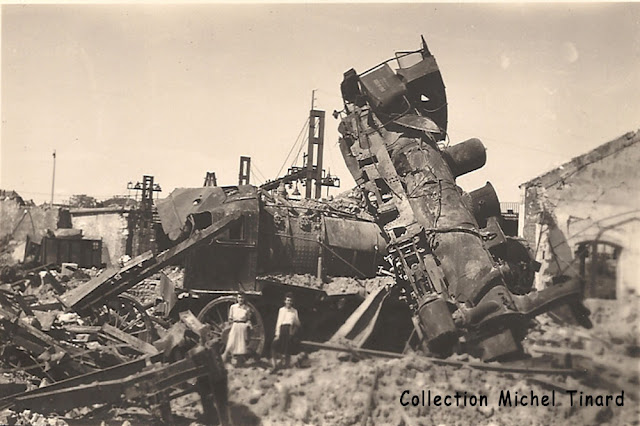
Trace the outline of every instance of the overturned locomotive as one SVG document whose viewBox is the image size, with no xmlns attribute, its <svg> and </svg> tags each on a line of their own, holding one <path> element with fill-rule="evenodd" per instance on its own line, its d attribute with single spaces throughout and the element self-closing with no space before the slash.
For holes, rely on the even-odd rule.
<svg viewBox="0 0 640 426">
<path fill-rule="evenodd" d="M 577 281 L 570 281 L 536 292 L 531 289 L 532 276 L 536 269 L 536 262 L 519 254 L 527 251 L 517 240 L 505 237 L 500 224 L 498 199 L 490 183 L 478 190 L 468 193 L 456 184 L 456 178 L 483 166 L 486 160 L 485 149 L 480 139 L 473 139 L 451 146 L 447 142 L 447 101 L 444 83 L 435 59 L 423 39 L 420 50 L 401 52 L 361 74 L 352 69 L 345 72 L 341 87 L 344 109 L 334 115 L 340 116 L 340 148 L 348 168 L 365 195 L 365 200 L 387 240 L 389 270 L 395 275 L 396 285 L 390 290 L 409 305 L 415 332 L 416 347 L 440 355 L 446 355 L 459 348 L 487 360 L 500 359 L 519 354 L 529 320 L 537 314 L 564 305 L 577 321 L 588 327 L 588 313 L 581 303 L 581 284 Z"/>
</svg>

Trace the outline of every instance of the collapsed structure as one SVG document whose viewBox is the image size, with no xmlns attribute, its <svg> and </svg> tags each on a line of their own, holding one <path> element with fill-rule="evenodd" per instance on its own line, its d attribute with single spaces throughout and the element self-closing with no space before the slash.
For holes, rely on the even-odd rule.
<svg viewBox="0 0 640 426">
<path fill-rule="evenodd" d="M 584 297 L 617 299 L 623 302 L 635 299 L 640 292 L 640 271 L 636 262 L 640 254 L 640 176 L 637 165 L 640 160 L 640 130 L 629 132 L 574 158 L 558 167 L 520 185 L 523 194 L 524 206 L 521 224 L 521 235 L 534 246 L 539 246 L 538 260 L 545 266 L 537 276 L 537 286 L 542 287 L 546 281 L 562 279 L 562 277 L 578 277 L 584 281 Z"/>
<path fill-rule="evenodd" d="M 1 407 L 25 408 L 38 404 L 51 411 L 100 402 L 113 403 L 114 396 L 100 400 L 101 387 L 155 404 L 163 417 L 168 418 L 167 402 L 181 393 L 185 380 L 198 379 L 197 388 L 210 419 L 228 422 L 227 377 L 217 352 L 223 347 L 229 331 L 228 308 L 240 291 L 246 292 L 252 314 L 251 350 L 259 357 L 269 344 L 276 314 L 285 292 L 295 291 L 307 335 L 318 341 L 347 337 L 354 346 L 363 347 L 376 336 L 376 330 L 410 317 L 409 325 L 394 336 L 409 340 L 404 347 L 444 357 L 459 349 L 488 361 L 521 355 L 521 344 L 532 316 L 565 305 L 581 325 L 589 326 L 588 313 L 581 303 L 582 287 L 577 277 L 534 292 L 534 276 L 539 267 L 525 243 L 502 232 L 499 201 L 490 183 L 468 194 L 456 184 L 456 178 L 484 166 L 486 159 L 484 146 L 477 138 L 448 146 L 446 90 L 436 62 L 423 39 L 421 49 L 402 53 L 360 74 L 352 69 L 346 72 L 341 87 L 344 104 L 339 128 L 341 153 L 361 192 L 362 215 L 323 202 L 297 202 L 267 192 L 296 179 L 315 176 L 317 197 L 322 185 L 335 185 L 335 177 L 322 175 L 322 160 L 289 171 L 288 175 L 259 188 L 246 184 L 221 187 L 179 188 L 157 206 L 165 247 L 158 253 L 147 252 L 118 267 L 108 268 L 74 289 L 66 289 L 53 278 L 57 302 L 45 303 L 23 299 L 20 280 L 0 288 L 0 333 L 4 341 L 14 341 L 29 358 L 41 362 L 29 367 L 61 380 L 52 386 L 0 398 Z M 365 277 L 392 275 L 395 284 L 375 290 L 364 300 L 357 294 L 328 295 L 322 288 L 275 280 L 271 273 Z M 144 305 L 126 293 L 141 281 L 176 263 L 184 265 L 184 283 L 178 288 L 164 275 L 156 293 L 164 299 L 164 325 L 160 339 Z M 87 323 L 65 324 L 59 319 L 71 311 Z M 124 358 L 113 342 L 134 353 L 136 359 Z M 391 350 L 384 341 L 365 353 L 384 354 L 374 349 Z M 48 320 L 46 324 L 34 323 L 35 311 Z M 240 181 L 248 180 L 249 170 L 240 173 Z M 115 349 L 107 361 L 104 355 L 108 348 Z M 81 335 L 87 350 L 78 347 Z M 108 341 L 104 346 L 89 343 Z"/>
<path fill-rule="evenodd" d="M 519 352 L 529 318 L 559 304 L 568 304 L 583 323 L 588 324 L 588 317 L 580 302 L 581 288 L 577 279 L 538 292 L 519 295 L 517 289 L 531 289 L 528 271 L 535 267 L 535 262 L 511 258 L 511 241 L 507 240 L 499 224 L 499 203 L 490 184 L 469 194 L 456 185 L 456 178 L 484 166 L 485 150 L 480 140 L 474 139 L 449 147 L 447 143 L 447 103 L 444 84 L 436 62 L 423 39 L 421 50 L 398 52 L 395 57 L 359 74 L 353 69 L 346 72 L 341 87 L 344 104 L 340 126 L 340 146 L 346 163 L 355 180 L 365 193 L 369 208 L 386 235 L 389 266 L 396 279 L 398 296 L 405 299 L 411 310 L 418 339 L 432 352 L 448 354 L 460 343 L 486 360 L 502 358 Z M 389 66 L 393 62 L 399 66 L 395 71 Z"/>
</svg>

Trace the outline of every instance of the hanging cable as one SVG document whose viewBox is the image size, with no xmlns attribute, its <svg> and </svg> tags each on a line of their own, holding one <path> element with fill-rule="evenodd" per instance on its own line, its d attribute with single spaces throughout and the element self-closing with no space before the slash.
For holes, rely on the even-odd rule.
<svg viewBox="0 0 640 426">
<path fill-rule="evenodd" d="M 308 137 L 304 139 L 300 145 L 295 157 L 293 157 L 291 162 L 290 167 L 292 167 L 295 163 L 301 152 L 306 142 L 307 143 L 308 141 Z"/>
<path fill-rule="evenodd" d="M 298 142 L 302 135 L 304 134 L 305 130 L 309 124 L 309 118 L 307 118 L 303 126 L 303 127 L 297 137 L 288 154 L 277 173 L 277 177 L 279 177 L 280 176 L 282 171 L 290 157 L 292 153 L 298 144 Z M 298 154 L 299 154 L 301 147 L 298 152 Z"/>
<path fill-rule="evenodd" d="M 255 161 L 253 163 L 253 167 L 257 174 L 259 174 L 261 179 L 262 183 L 266 182 L 269 179 L 266 179 L 265 175 L 261 172 L 257 165 Z M 257 175 L 256 177 L 258 177 Z"/>
</svg>

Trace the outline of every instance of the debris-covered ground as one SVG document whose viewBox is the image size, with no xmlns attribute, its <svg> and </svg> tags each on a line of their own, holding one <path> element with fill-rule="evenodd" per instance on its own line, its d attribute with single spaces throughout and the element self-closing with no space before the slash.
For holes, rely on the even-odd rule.
<svg viewBox="0 0 640 426">
<path fill-rule="evenodd" d="M 603 383 L 586 383 L 582 380 L 557 376 L 528 377 L 520 374 L 481 371 L 468 367 L 438 366 L 415 354 L 402 359 L 356 358 L 349 354 L 323 351 L 294 356 L 295 367 L 272 372 L 268 363 L 262 361 L 239 367 L 229 365 L 229 389 L 232 413 L 236 424 L 290 425 L 323 424 L 343 425 L 364 424 L 363 416 L 370 415 L 369 424 L 420 425 L 448 425 L 467 424 L 490 425 L 595 424 L 639 424 L 640 407 L 633 397 L 637 393 L 640 364 L 631 334 L 638 326 L 638 310 L 629 305 L 625 310 L 616 309 L 616 301 L 589 300 L 587 304 L 594 313 L 594 330 L 586 330 L 557 325 L 548 317 L 542 317 L 526 342 L 528 346 L 549 346 L 552 341 L 557 348 L 570 349 L 595 347 L 602 342 L 594 360 L 624 369 L 619 391 L 615 391 Z M 578 390 L 584 393 L 619 395 L 624 390 L 624 407 L 571 406 L 569 396 L 556 387 L 556 406 L 498 406 L 500 391 L 511 391 L 511 395 L 550 395 L 555 386 Z M 461 394 L 487 396 L 488 406 L 444 407 L 401 406 L 400 399 L 405 389 L 412 395 L 431 390 L 432 394 L 448 395 Z M 121 407 L 83 417 L 89 413 L 71 413 L 83 419 L 110 424 L 153 424 L 153 418 L 141 407 L 126 408 Z M 178 423 L 201 424 L 201 405 L 197 394 L 190 394 L 172 401 L 172 409 Z M 629 341 L 617 334 L 622 328 L 630 330 Z M 79 419 L 54 419 L 78 425 Z M 457 360 L 474 361 L 467 356 L 453 356 Z M 13 417 L 24 418 L 25 413 L 17 413 Z"/>
<path fill-rule="evenodd" d="M 413 354 L 401 359 L 373 358 L 352 353 L 317 351 L 295 355 L 292 368 L 273 371 L 267 359 L 250 361 L 244 366 L 228 365 L 229 396 L 234 424 L 313 424 L 349 425 L 353 424 L 436 425 L 475 424 L 483 425 L 522 424 L 640 424 L 638 397 L 640 386 L 640 305 L 635 295 L 621 300 L 586 300 L 595 327 L 589 330 L 558 323 L 552 314 L 537 317 L 524 343 L 527 352 L 536 356 L 552 356 L 574 366 L 589 369 L 586 377 L 535 375 L 477 370 L 463 363 L 480 361 L 465 355 L 455 355 L 450 359 L 461 361 L 461 366 L 436 365 L 427 358 Z M 158 420 L 145 405 L 132 404 L 124 397 L 121 406 L 105 407 L 98 406 L 78 408 L 61 415 L 39 414 L 37 407 L 20 411 L 5 410 L 0 413 L 0 424 L 25 425 L 102 424 L 115 425 L 156 424 Z M 360 280 L 353 278 L 330 278 L 322 280 L 310 275 L 271 275 L 269 279 L 324 290 L 328 295 L 360 293 L 364 295 L 393 281 L 389 277 Z M 50 380 L 29 374 L 18 364 L 11 364 L 4 358 L 0 386 L 4 393 L 35 389 L 49 384 Z M 21 276 L 18 269 L 16 278 L 25 280 L 19 292 L 42 303 L 56 302 L 57 294 L 51 280 L 38 272 Z M 189 393 L 170 402 L 175 422 L 179 424 L 205 424 L 199 394 Z M 41 331 L 70 325 L 87 326 L 78 315 L 57 310 L 53 316 L 37 311 L 32 325 Z M 466 406 L 430 406 L 421 402 L 422 392 L 435 395 L 487 396 L 487 406 L 472 405 L 471 398 Z M 141 282 L 128 292 L 147 307 L 152 316 L 160 275 L 155 275 Z M 508 391 L 512 397 L 535 394 L 539 398 L 555 396 L 555 406 L 499 406 L 500 395 Z M 66 289 L 72 289 L 98 275 L 100 270 L 94 269 L 49 273 Z M 585 395 L 610 395 L 614 397 L 608 406 L 579 406 L 579 392 Z M 161 272 L 180 288 L 183 275 L 182 268 L 171 266 Z M 77 334 L 72 344 L 100 351 L 99 343 L 89 344 L 95 336 Z M 567 389 L 577 389 L 573 407 Z M 414 394 L 418 399 L 418 407 L 411 404 Z M 154 324 L 162 336 L 164 331 L 160 324 Z M 193 386 L 193 381 L 183 385 L 183 390 Z"/>
<path fill-rule="evenodd" d="M 593 312 L 594 329 L 586 330 L 556 325 L 545 315 L 527 341 L 527 345 L 546 345 L 553 341 L 562 348 L 600 348 L 585 350 L 598 362 L 621 370 L 619 389 L 607 388 L 604 383 L 587 383 L 573 378 L 543 376 L 534 378 L 550 384 L 544 385 L 520 374 L 481 371 L 466 367 L 437 366 L 416 355 L 401 359 L 354 359 L 351 355 L 320 351 L 298 357 L 298 367 L 273 373 L 263 366 L 252 366 L 230 369 L 230 397 L 235 405 L 239 424 L 333 424 L 340 425 L 363 424 L 363 416 L 370 415 L 372 424 L 438 425 L 473 424 L 483 425 L 600 424 L 640 424 L 640 406 L 637 399 L 640 373 L 640 359 L 637 352 L 638 305 L 629 304 L 621 312 L 616 301 L 589 300 L 587 304 Z M 624 406 L 588 407 L 571 406 L 569 395 L 556 389 L 556 406 L 498 407 L 500 392 L 509 390 L 520 395 L 551 395 L 552 384 L 586 393 L 619 395 L 624 390 Z M 424 407 L 402 406 L 399 399 L 405 389 L 419 396 L 422 390 L 442 395 L 458 393 L 472 395 L 487 395 L 489 407 Z M 175 407 L 179 410 L 189 406 L 189 402 L 181 400 Z M 465 355 L 455 359 L 470 360 Z"/>
</svg>

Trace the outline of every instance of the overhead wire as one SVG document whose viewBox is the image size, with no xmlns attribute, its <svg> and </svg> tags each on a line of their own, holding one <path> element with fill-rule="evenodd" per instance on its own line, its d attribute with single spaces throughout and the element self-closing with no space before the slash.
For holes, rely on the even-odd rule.
<svg viewBox="0 0 640 426">
<path fill-rule="evenodd" d="M 253 167 L 257 173 L 258 174 L 260 175 L 262 182 L 263 183 L 267 181 L 268 180 L 258 167 L 255 161 L 253 163 Z"/>
<path fill-rule="evenodd" d="M 294 165 L 298 158 L 306 142 L 307 143 L 308 141 L 308 136 L 302 140 L 302 144 L 301 142 L 300 145 L 295 157 L 293 157 L 291 162 L 290 167 L 291 167 Z"/>
<path fill-rule="evenodd" d="M 291 155 L 291 154 L 295 149 L 298 144 L 301 137 L 304 133 L 309 124 L 309 118 L 307 118 L 302 128 L 290 150 L 287 156 L 283 162 L 279 170 L 278 171 L 277 176 L 280 176 L 282 171 L 287 163 Z M 300 148 L 297 155 L 299 155 L 301 148 Z M 302 142 L 301 147 L 303 144 Z"/>
<path fill-rule="evenodd" d="M 257 182 L 257 183 L 261 185 L 264 184 L 264 180 L 260 178 L 257 174 L 254 173 L 253 176 Z M 256 170 L 255 167 L 254 165 L 254 170 Z"/>
</svg>

